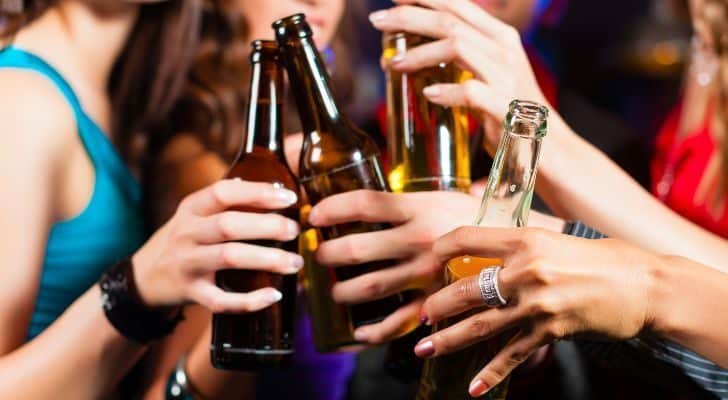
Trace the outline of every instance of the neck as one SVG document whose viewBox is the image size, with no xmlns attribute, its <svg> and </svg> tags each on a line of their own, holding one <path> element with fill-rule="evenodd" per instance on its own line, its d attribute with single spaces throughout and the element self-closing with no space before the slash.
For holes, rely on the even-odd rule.
<svg viewBox="0 0 728 400">
<path fill-rule="evenodd" d="M 86 81 L 98 89 L 106 89 L 112 69 L 128 38 L 138 14 L 139 6 L 121 1 L 83 1 L 69 0 L 60 2 L 18 35 L 18 41 L 40 53 L 49 52 L 63 52 L 67 56 L 59 58 L 68 61 L 69 67 L 83 74 Z M 48 43 L 65 43 L 62 48 L 48 49 Z"/>
</svg>

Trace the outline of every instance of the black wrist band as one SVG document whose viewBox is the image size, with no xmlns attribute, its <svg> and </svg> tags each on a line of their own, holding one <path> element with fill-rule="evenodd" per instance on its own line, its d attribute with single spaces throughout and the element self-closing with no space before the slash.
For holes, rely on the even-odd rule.
<svg viewBox="0 0 728 400">
<path fill-rule="evenodd" d="M 176 312 L 176 316 L 170 319 L 170 313 L 173 309 L 153 309 L 143 304 L 137 290 L 131 260 L 125 259 L 106 271 L 99 281 L 99 285 L 102 293 L 102 305 L 107 319 L 121 335 L 140 344 L 144 344 L 164 337 L 171 333 L 182 318 L 181 310 Z"/>
<path fill-rule="evenodd" d="M 593 228 L 592 228 L 580 221 L 571 221 L 566 223 L 562 231 L 562 233 L 573 236 L 582 238 L 591 239 L 599 239 L 606 238 L 607 236 Z"/>
</svg>

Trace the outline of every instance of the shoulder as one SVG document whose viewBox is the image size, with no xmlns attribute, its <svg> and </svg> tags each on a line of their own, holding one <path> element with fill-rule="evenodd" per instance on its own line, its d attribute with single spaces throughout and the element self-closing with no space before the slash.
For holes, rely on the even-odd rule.
<svg viewBox="0 0 728 400">
<path fill-rule="evenodd" d="M 55 84 L 46 77 L 36 72 L 28 70 L 6 69 L 0 69 L 0 122 L 0 134 L 2 138 L 2 147 L 19 155 L 25 150 L 34 151 L 39 156 L 49 157 L 55 155 L 63 149 L 64 145 L 74 138 L 77 127 L 75 117 L 71 106 Z"/>
</svg>

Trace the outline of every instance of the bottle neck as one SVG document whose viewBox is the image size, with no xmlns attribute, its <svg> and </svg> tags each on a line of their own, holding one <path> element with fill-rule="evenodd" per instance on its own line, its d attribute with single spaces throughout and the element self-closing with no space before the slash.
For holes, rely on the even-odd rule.
<svg viewBox="0 0 728 400">
<path fill-rule="evenodd" d="M 294 95 L 305 132 L 322 131 L 321 127 L 341 124 L 346 122 L 346 117 L 340 110 L 334 98 L 332 91 L 331 79 L 327 71 L 323 58 L 317 50 L 313 41 L 310 37 L 299 37 L 294 40 L 289 40 L 282 47 L 282 52 L 287 68 L 291 88 Z"/>
<path fill-rule="evenodd" d="M 525 227 L 527 224 L 535 182 L 543 135 L 522 135 L 507 126 L 496 152 L 481 206 L 475 225 L 504 228 L 519 227 Z"/>
<path fill-rule="evenodd" d="M 283 75 L 282 70 L 278 62 L 274 60 L 263 60 L 252 64 L 252 69 L 249 94 L 248 111 L 246 129 L 247 133 L 244 148 L 244 153 L 252 153 L 256 147 L 264 148 L 276 154 L 283 155 L 283 129 L 282 112 L 283 90 Z"/>
</svg>

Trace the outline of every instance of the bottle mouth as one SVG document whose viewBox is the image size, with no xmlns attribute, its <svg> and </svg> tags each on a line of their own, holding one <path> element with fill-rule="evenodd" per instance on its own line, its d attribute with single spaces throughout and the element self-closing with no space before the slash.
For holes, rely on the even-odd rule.
<svg viewBox="0 0 728 400">
<path fill-rule="evenodd" d="M 274 60 L 278 59 L 279 52 L 279 48 L 277 42 L 272 40 L 255 40 L 251 42 L 252 52 L 251 50 L 250 60 L 252 63 L 256 63 L 261 62 L 264 57 Z"/>
<path fill-rule="evenodd" d="M 297 13 L 280 19 L 275 21 L 272 26 L 276 33 L 276 37 L 280 40 L 285 38 L 292 37 L 304 38 L 313 36 L 312 31 L 306 20 L 305 14 L 301 13 Z"/>
<path fill-rule="evenodd" d="M 504 124 L 510 134 L 526 138 L 543 138 L 546 134 L 546 128 L 549 110 L 546 106 L 536 102 L 516 99 L 509 104 L 509 111 Z"/>
</svg>

